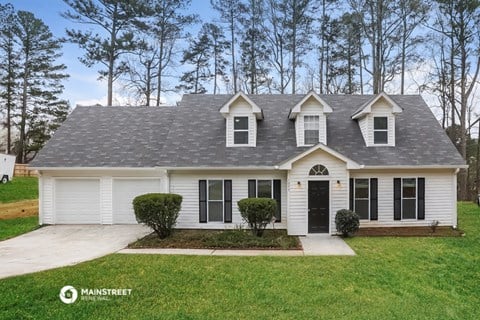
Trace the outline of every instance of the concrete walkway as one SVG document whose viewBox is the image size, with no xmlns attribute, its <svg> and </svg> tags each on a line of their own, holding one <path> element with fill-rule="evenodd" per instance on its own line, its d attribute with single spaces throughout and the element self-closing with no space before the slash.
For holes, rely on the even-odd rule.
<svg viewBox="0 0 480 320">
<path fill-rule="evenodd" d="M 300 237 L 304 252 L 305 255 L 312 256 L 321 256 L 326 255 L 330 256 L 335 255 L 346 255 L 351 256 L 356 254 L 341 237 L 336 236 L 332 236 L 328 234 L 316 234 L 314 235 L 308 235 L 304 237 Z"/>
<path fill-rule="evenodd" d="M 58 225 L 43 227 L 34 231 L 11 239 L 0 242 L 0 279 L 3 278 L 71 265 L 101 257 L 115 252 L 125 247 L 130 243 L 150 233 L 150 229 L 142 225 Z"/>
<path fill-rule="evenodd" d="M 333 256 L 344 255 L 351 256 L 356 254 L 345 242 L 342 238 L 335 236 L 331 236 L 327 234 L 320 234 L 318 235 L 310 235 L 303 237 L 299 237 L 303 248 L 302 250 L 236 250 L 214 249 L 124 249 L 119 251 L 118 253 L 125 254 L 154 254 L 177 255 L 200 255 L 223 256 Z"/>
</svg>

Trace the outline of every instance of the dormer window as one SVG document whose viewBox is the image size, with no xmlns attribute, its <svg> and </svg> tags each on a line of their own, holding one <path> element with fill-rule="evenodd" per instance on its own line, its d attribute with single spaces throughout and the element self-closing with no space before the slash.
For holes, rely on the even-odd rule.
<svg viewBox="0 0 480 320">
<path fill-rule="evenodd" d="M 374 117 L 374 144 L 388 144 L 388 118 L 386 117 Z"/>
<path fill-rule="evenodd" d="M 248 145 L 249 143 L 248 134 L 249 136 L 249 128 L 248 123 L 249 118 L 247 117 L 234 117 L 234 144 L 237 145 Z"/>
<path fill-rule="evenodd" d="M 319 116 L 306 115 L 305 117 L 304 115 L 304 144 L 307 145 L 313 145 L 318 143 L 319 141 L 319 135 L 320 123 Z"/>
</svg>

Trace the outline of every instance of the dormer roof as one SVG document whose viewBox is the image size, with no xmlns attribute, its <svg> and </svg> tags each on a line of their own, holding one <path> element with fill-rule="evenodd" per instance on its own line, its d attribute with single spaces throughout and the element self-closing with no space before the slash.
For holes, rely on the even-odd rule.
<svg viewBox="0 0 480 320">
<path fill-rule="evenodd" d="M 325 113 L 329 113 L 333 112 L 333 109 L 317 94 L 313 91 L 311 91 L 305 95 L 290 111 L 289 115 L 289 119 L 294 120 L 301 111 L 301 108 L 305 102 L 309 100 L 311 98 L 313 98 L 320 103 L 323 107 L 323 112 Z"/>
<path fill-rule="evenodd" d="M 367 114 L 371 113 L 371 107 L 377 102 L 382 99 L 384 99 L 392 108 L 392 113 L 395 114 L 402 113 L 403 109 L 385 93 L 383 92 L 373 97 L 368 101 L 359 107 L 351 116 L 352 119 L 358 119 L 362 117 Z"/>
<path fill-rule="evenodd" d="M 247 96 L 244 92 L 240 91 L 234 95 L 220 108 L 219 112 L 226 118 L 229 113 L 230 115 L 230 106 L 235 102 L 240 99 L 242 99 L 246 101 L 251 107 L 252 108 L 252 112 L 255 116 L 257 120 L 262 120 L 263 118 L 263 112 L 261 108 Z"/>
</svg>

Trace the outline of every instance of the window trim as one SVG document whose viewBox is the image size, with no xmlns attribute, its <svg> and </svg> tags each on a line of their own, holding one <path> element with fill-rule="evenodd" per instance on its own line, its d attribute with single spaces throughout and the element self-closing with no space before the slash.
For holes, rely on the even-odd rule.
<svg viewBox="0 0 480 320">
<path fill-rule="evenodd" d="M 232 124 L 233 130 L 233 138 L 232 136 L 233 141 L 233 145 L 240 146 L 248 146 L 250 143 L 250 133 L 249 135 L 250 129 L 250 117 L 247 115 L 236 115 L 238 116 L 233 116 L 233 126 Z M 237 118 L 246 118 L 247 120 L 247 129 L 235 129 L 235 119 Z M 245 143 L 235 143 L 235 133 L 237 133 L 238 132 L 246 132 L 247 134 L 247 142 Z"/>
<path fill-rule="evenodd" d="M 402 177 L 401 180 L 401 221 L 415 221 L 419 220 L 418 217 L 418 177 Z M 404 180 L 406 179 L 414 179 L 415 181 L 415 198 L 404 198 L 403 194 L 404 184 Z M 410 200 L 415 199 L 415 218 L 404 218 L 404 207 L 405 209 L 404 202 L 403 202 L 405 199 Z"/>
<path fill-rule="evenodd" d="M 368 204 L 368 208 L 367 212 L 369 217 L 365 219 L 359 218 L 362 221 L 370 221 L 371 219 L 371 178 L 353 178 L 353 211 L 356 212 L 355 210 L 356 204 L 356 200 L 367 200 Z M 368 198 L 357 198 L 356 195 L 356 181 L 359 180 L 367 180 L 368 182 Z"/>
<path fill-rule="evenodd" d="M 225 218 L 225 192 L 224 179 L 206 179 L 207 183 L 206 184 L 207 190 L 206 195 L 207 223 L 222 223 L 223 225 Z M 211 202 L 221 202 L 222 204 L 222 221 L 210 221 L 209 203 Z M 210 200 L 210 196 L 209 183 L 211 181 L 221 181 L 222 191 L 222 200 Z"/>
<path fill-rule="evenodd" d="M 307 114 L 303 115 L 303 145 L 306 146 L 312 146 L 320 142 L 320 115 L 316 114 Z M 317 129 L 318 137 L 318 141 L 315 143 L 311 144 L 306 142 L 306 136 L 305 131 L 307 131 L 305 124 L 306 124 L 306 118 L 308 117 L 316 117 L 318 120 L 318 131 Z M 307 130 L 310 131 L 316 131 L 314 130 Z"/>
<path fill-rule="evenodd" d="M 389 143 L 389 117 L 387 116 L 373 116 L 373 141 L 372 141 L 374 145 L 388 145 Z M 385 129 L 375 129 L 375 119 L 378 118 L 385 118 L 386 120 L 387 128 Z M 375 140 L 375 133 L 377 132 L 386 132 L 386 136 L 387 140 L 385 143 L 376 143 Z"/>
<path fill-rule="evenodd" d="M 310 170 L 309 171 L 309 177 L 323 177 L 330 176 L 328 168 L 324 165 L 320 164 L 315 164 L 317 165 L 312 166 Z M 322 168 L 323 166 L 323 170 L 316 170 L 317 167 Z M 312 174 L 312 171 L 315 171 L 315 174 Z M 318 174 L 322 172 L 324 173 L 320 174 Z M 325 172 L 326 170 L 326 174 Z"/>
</svg>

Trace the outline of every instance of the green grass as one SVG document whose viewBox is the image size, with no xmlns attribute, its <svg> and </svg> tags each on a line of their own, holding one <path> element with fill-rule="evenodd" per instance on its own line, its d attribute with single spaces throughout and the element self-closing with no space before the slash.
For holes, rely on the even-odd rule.
<svg viewBox="0 0 480 320">
<path fill-rule="evenodd" d="M 129 255 L 116 254 L 75 266 L 29 275 L 0 280 L 0 319 L 253 319 L 472 319 L 478 319 L 480 311 L 480 209 L 474 204 L 459 204 L 460 227 L 466 232 L 466 237 L 432 238 L 352 238 L 347 241 L 358 254 L 354 257 L 226 257 L 204 256 Z M 65 305 L 57 298 L 60 288 L 68 284 L 79 288 L 132 288 L 132 296 L 112 298 L 108 301 L 78 301 L 71 305 Z"/>
<path fill-rule="evenodd" d="M 14 179 L 6 184 L 0 184 L 0 203 L 14 202 L 23 200 L 38 199 L 38 178 L 34 177 L 15 177 Z"/>
<path fill-rule="evenodd" d="M 26 217 L 3 220 L 0 220 L 0 241 L 4 240 L 20 235 L 24 233 L 29 232 L 37 228 L 38 228 L 38 216 L 34 216 L 30 217 Z"/>
<path fill-rule="evenodd" d="M 298 237 L 288 236 L 285 230 L 265 230 L 263 237 L 256 237 L 248 230 L 228 230 L 224 231 L 214 230 L 181 230 L 174 231 L 173 235 L 165 239 L 161 239 L 154 233 L 143 238 L 128 246 L 131 248 L 203 248 L 258 249 L 300 249 Z"/>
</svg>

